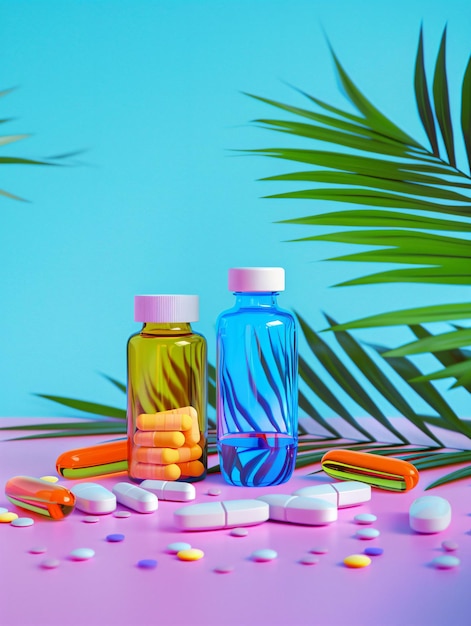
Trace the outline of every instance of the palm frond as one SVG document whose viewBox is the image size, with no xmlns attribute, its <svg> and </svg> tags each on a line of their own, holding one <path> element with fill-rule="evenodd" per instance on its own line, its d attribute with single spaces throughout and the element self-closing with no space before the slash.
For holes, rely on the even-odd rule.
<svg viewBox="0 0 471 626">
<path fill-rule="evenodd" d="M 447 31 L 444 27 L 435 62 L 431 94 L 425 68 L 424 38 L 421 27 L 415 59 L 413 86 L 418 115 L 431 148 L 425 146 L 405 132 L 371 103 L 352 81 L 331 47 L 331 52 L 336 72 L 346 97 L 355 110 L 354 114 L 329 105 L 303 91 L 297 90 L 310 101 L 311 107 L 303 108 L 256 96 L 263 103 L 290 115 L 292 119 L 260 118 L 255 123 L 286 137 L 296 137 L 311 144 L 308 148 L 284 146 L 250 150 L 245 152 L 307 165 L 310 169 L 266 177 L 263 181 L 306 183 L 305 188 L 273 194 L 264 197 L 290 200 L 329 201 L 362 207 L 284 219 L 279 222 L 313 227 L 327 226 L 356 228 L 297 238 L 294 242 L 323 241 L 375 247 L 369 250 L 332 257 L 328 261 L 384 263 L 410 266 L 405 268 L 397 267 L 339 282 L 335 286 L 401 283 L 471 285 L 471 176 L 457 163 L 455 134 L 451 114 L 446 57 Z M 389 357 L 430 352 L 436 355 L 461 349 L 463 357 L 459 364 L 442 361 L 443 369 L 429 374 L 416 374 L 414 383 L 455 376 L 455 385 L 471 390 L 471 360 L 462 350 L 471 344 L 470 330 L 466 329 L 419 339 L 409 345 L 399 346 Z M 414 324 L 470 318 L 470 304 L 464 303 L 431 306 L 374 315 L 333 327 L 334 331 L 385 325 Z M 461 133 L 471 171 L 471 57 L 466 66 L 461 87 Z M 461 233 L 462 237 L 446 235 L 446 231 Z"/>
</svg>

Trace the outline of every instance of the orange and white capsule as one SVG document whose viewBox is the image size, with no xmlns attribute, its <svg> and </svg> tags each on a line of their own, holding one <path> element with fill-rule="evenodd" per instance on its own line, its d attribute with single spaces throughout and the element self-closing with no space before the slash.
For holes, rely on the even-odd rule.
<svg viewBox="0 0 471 626">
<path fill-rule="evenodd" d="M 169 480 L 178 480 L 181 475 L 181 469 L 177 464 L 159 465 L 147 463 L 138 463 L 131 463 L 131 476 L 138 479 Z"/>
<path fill-rule="evenodd" d="M 200 446 L 196 445 L 191 447 L 186 446 L 176 449 L 170 448 L 148 447 L 143 447 L 137 448 L 135 456 L 138 462 L 162 465 L 185 462 L 199 459 L 202 455 L 202 450 Z"/>
<path fill-rule="evenodd" d="M 136 445 L 150 447 L 161 448 L 179 448 L 185 444 L 185 437 L 183 432 L 177 431 L 136 431 L 133 437 L 133 440 Z"/>
<path fill-rule="evenodd" d="M 136 425 L 139 430 L 150 431 L 162 430 L 167 431 L 187 431 L 192 427 L 193 421 L 197 420 L 197 414 L 195 409 L 190 406 L 149 414 L 141 414 L 137 416 Z"/>
</svg>

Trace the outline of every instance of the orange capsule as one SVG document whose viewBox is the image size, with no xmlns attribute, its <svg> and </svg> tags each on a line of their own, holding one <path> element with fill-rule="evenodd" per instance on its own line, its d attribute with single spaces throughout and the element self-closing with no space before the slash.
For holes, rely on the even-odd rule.
<svg viewBox="0 0 471 626">
<path fill-rule="evenodd" d="M 75 496 L 69 490 L 62 486 L 31 477 L 25 476 L 17 476 L 12 478 L 6 483 L 5 490 L 5 494 L 9 501 L 19 507 L 41 514 L 54 520 L 58 520 L 62 519 L 71 513 L 75 505 Z"/>
<path fill-rule="evenodd" d="M 404 460 L 367 453 L 348 450 L 331 450 L 324 455 L 321 460 L 322 469 L 330 476 L 342 480 L 351 480 L 364 482 L 372 486 L 387 490 L 404 492 L 414 488 L 419 480 L 418 470 L 410 463 Z"/>
</svg>

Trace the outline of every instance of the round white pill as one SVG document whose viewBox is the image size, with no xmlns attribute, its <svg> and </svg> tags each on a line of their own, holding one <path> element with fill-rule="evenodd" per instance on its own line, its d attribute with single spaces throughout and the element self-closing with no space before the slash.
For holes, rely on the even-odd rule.
<svg viewBox="0 0 471 626">
<path fill-rule="evenodd" d="M 276 559 L 278 555 L 276 551 L 271 549 L 262 549 L 256 551 L 252 553 L 252 560 L 259 562 L 267 562 Z"/>
<path fill-rule="evenodd" d="M 458 544 L 455 542 L 447 540 L 444 540 L 441 545 L 444 550 L 448 552 L 450 552 L 454 551 L 458 549 Z"/>
<path fill-rule="evenodd" d="M 26 527 L 31 526 L 34 524 L 34 520 L 32 518 L 24 517 L 20 517 L 16 519 L 15 519 L 10 522 L 11 525 L 17 527 Z"/>
<path fill-rule="evenodd" d="M 355 536 L 360 539 L 365 540 L 373 539 L 379 536 L 380 534 L 381 533 L 377 530 L 372 528 L 364 528 L 366 529 L 362 529 L 358 530 Z"/>
<path fill-rule="evenodd" d="M 131 516 L 131 512 L 127 511 L 123 511 L 119 510 L 121 511 L 115 511 L 117 512 L 113 513 L 113 516 L 117 518 L 127 518 Z"/>
<path fill-rule="evenodd" d="M 355 515 L 354 520 L 357 524 L 363 524 L 365 525 L 373 523 L 377 520 L 377 518 L 374 514 L 366 513 L 363 513 Z"/>
<path fill-rule="evenodd" d="M 310 549 L 309 552 L 310 552 L 314 554 L 324 554 L 328 553 L 328 548 L 320 546 L 321 547 L 315 547 Z"/>
<path fill-rule="evenodd" d="M 208 490 L 207 494 L 213 496 L 217 496 L 221 494 L 221 489 L 217 488 L 212 488 Z"/>
<path fill-rule="evenodd" d="M 0 515 L 8 512 L 8 509 L 4 507 L 0 507 Z"/>
<path fill-rule="evenodd" d="M 47 548 L 42 546 L 36 546 L 34 547 L 33 547 L 28 551 L 32 554 L 42 554 L 46 552 L 47 550 Z"/>
<path fill-rule="evenodd" d="M 88 516 L 82 519 L 84 520 L 81 520 L 85 523 L 96 523 L 101 519 L 97 516 Z"/>
<path fill-rule="evenodd" d="M 80 561 L 87 560 L 91 558 L 95 555 L 95 551 L 93 549 L 89 548 L 80 548 L 73 550 L 69 555 L 72 560 Z"/>
<path fill-rule="evenodd" d="M 456 567 L 460 564 L 460 560 L 457 557 L 449 555 L 443 555 L 439 556 L 432 560 L 432 565 L 439 569 L 451 569 Z"/>
</svg>

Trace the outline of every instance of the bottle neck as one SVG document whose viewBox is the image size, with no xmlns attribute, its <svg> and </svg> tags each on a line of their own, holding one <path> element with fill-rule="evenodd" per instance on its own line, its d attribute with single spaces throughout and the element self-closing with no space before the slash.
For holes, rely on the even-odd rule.
<svg viewBox="0 0 471 626">
<path fill-rule="evenodd" d="M 272 308 L 277 306 L 277 297 L 280 292 L 235 292 L 234 294 L 236 299 L 235 308 Z"/>
<path fill-rule="evenodd" d="M 140 332 L 140 336 L 168 336 L 187 335 L 192 334 L 191 324 L 186 322 L 173 322 L 167 323 L 145 322 Z"/>
</svg>

